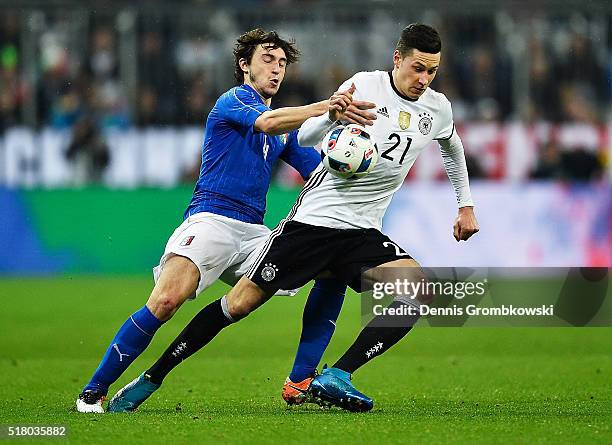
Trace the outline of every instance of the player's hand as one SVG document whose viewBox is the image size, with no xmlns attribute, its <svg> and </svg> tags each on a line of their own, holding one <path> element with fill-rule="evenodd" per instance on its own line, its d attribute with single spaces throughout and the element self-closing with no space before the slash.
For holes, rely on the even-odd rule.
<svg viewBox="0 0 612 445">
<path fill-rule="evenodd" d="M 366 110 L 376 108 L 376 104 L 370 102 L 353 100 L 343 115 L 342 120 L 349 123 L 358 124 L 364 126 L 373 125 L 373 121 L 377 118 L 376 114 Z"/>
<path fill-rule="evenodd" d="M 462 240 L 468 240 L 471 236 L 479 231 L 479 227 L 472 206 L 468 207 L 464 207 L 460 208 L 453 229 L 454 237 L 458 242 Z"/>
<path fill-rule="evenodd" d="M 347 109 L 352 103 L 352 96 L 356 88 L 354 84 L 346 90 L 341 92 L 339 91 L 335 92 L 329 99 L 329 119 L 334 122 L 340 120 L 344 115 Z"/>
</svg>

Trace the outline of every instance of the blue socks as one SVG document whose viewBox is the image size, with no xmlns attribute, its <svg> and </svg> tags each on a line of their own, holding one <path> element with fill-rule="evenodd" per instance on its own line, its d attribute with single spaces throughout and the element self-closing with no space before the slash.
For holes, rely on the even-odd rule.
<svg viewBox="0 0 612 445">
<path fill-rule="evenodd" d="M 344 300 L 346 285 L 334 279 L 321 279 L 316 281 L 311 291 L 304 309 L 302 334 L 290 378 L 293 382 L 299 382 L 313 375 L 330 340 L 335 329 L 335 324 Z M 136 358 L 144 351 L 151 341 L 154 334 L 163 323 L 156 318 L 145 305 L 129 317 L 117 332 L 92 378 L 83 391 L 91 390 L 106 394 L 110 385 L 115 382 Z"/>
<path fill-rule="evenodd" d="M 346 289 L 346 285 L 334 279 L 318 279 L 310 293 L 304 309 L 302 332 L 292 371 L 289 378 L 296 383 L 312 376 L 335 330 L 335 324 L 342 306 Z"/>
<path fill-rule="evenodd" d="M 163 323 L 156 318 L 146 306 L 144 306 L 129 317 L 116 334 L 112 341 L 92 378 L 83 391 L 93 390 L 106 394 L 110 385 L 115 382 L 136 358 L 144 351 L 151 341 L 154 334 Z"/>
</svg>

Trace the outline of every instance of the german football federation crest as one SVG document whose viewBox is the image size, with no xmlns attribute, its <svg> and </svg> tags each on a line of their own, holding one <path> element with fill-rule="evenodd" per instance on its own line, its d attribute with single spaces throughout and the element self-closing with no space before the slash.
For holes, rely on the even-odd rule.
<svg viewBox="0 0 612 445">
<path fill-rule="evenodd" d="M 420 114 L 419 115 L 420 119 L 418 125 L 419 131 L 424 135 L 426 135 L 430 133 L 432 126 L 432 122 L 433 118 L 432 117 L 429 113 L 425 112 Z"/>
<path fill-rule="evenodd" d="M 398 121 L 399 124 L 401 129 L 404 130 L 408 129 L 410 125 L 411 116 L 410 113 L 404 111 L 400 111 Z"/>
<path fill-rule="evenodd" d="M 264 280 L 268 282 L 273 280 L 275 277 L 278 270 L 278 269 L 274 264 L 270 263 L 266 263 L 264 268 L 263 268 L 261 272 L 261 276 Z"/>
</svg>

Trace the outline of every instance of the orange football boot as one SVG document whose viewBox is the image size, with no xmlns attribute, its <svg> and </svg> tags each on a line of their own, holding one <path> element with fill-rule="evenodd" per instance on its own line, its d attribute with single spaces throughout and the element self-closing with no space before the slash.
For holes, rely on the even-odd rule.
<svg viewBox="0 0 612 445">
<path fill-rule="evenodd" d="M 291 381 L 288 376 L 285 381 L 284 385 L 282 389 L 282 397 L 288 405 L 298 405 L 308 401 L 309 395 L 308 393 L 310 385 L 314 377 L 308 377 L 300 382 L 295 383 Z"/>
</svg>

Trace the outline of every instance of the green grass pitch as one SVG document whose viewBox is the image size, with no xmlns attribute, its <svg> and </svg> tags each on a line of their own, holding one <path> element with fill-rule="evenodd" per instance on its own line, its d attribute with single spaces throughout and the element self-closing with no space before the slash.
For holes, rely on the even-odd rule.
<svg viewBox="0 0 612 445">
<path fill-rule="evenodd" d="M 177 368 L 160 389 L 137 413 L 126 415 L 84 415 L 74 412 L 74 400 L 92 373 L 110 339 L 127 315 L 145 303 L 152 279 L 143 277 L 69 277 L 49 279 L 0 279 L 0 327 L 2 334 L 0 361 L 0 425 L 68 425 L 68 438 L 57 442 L 100 444 L 140 443 L 144 444 L 217 443 L 495 443 L 612 443 L 612 328 L 416 328 L 397 347 L 360 370 L 353 379 L 358 387 L 376 400 L 371 413 L 355 414 L 310 406 L 287 409 L 280 397 L 281 386 L 290 369 L 299 334 L 304 291 L 295 298 L 277 297 L 249 318 L 222 333 L 210 346 Z M 188 304 L 157 334 L 151 346 L 111 389 L 111 394 L 149 366 L 198 309 L 226 290 L 219 284 Z M 333 362 L 360 330 L 358 297 L 350 295 L 340 317 L 338 327 L 323 361 Z"/>
</svg>

